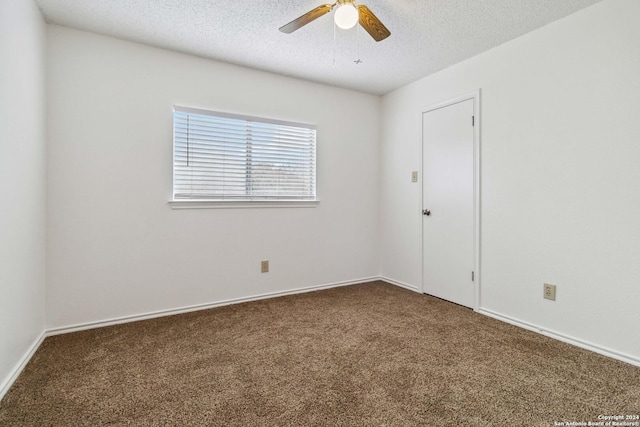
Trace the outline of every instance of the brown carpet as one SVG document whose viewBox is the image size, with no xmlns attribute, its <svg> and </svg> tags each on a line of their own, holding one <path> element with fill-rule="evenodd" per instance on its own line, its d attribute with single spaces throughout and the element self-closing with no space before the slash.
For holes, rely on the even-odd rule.
<svg viewBox="0 0 640 427">
<path fill-rule="evenodd" d="M 483 316 L 456 305 L 380 282 L 370 283 L 260 301 L 57 336 L 47 338 L 0 404 L 0 425 L 19 426 L 178 425 L 255 426 L 554 426 L 556 422 L 596 422 L 599 415 L 632 415 L 640 413 L 640 369 Z"/>
</svg>

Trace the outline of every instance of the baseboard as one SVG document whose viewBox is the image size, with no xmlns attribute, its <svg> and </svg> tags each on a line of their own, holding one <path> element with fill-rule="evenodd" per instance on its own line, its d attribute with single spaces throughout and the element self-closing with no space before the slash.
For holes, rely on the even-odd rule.
<svg viewBox="0 0 640 427">
<path fill-rule="evenodd" d="M 8 378 L 0 384 L 0 401 L 4 397 L 46 337 L 56 335 L 126 323 L 202 310 L 234 304 L 303 293 L 381 280 L 378 276 L 364 278 L 305 287 L 244 297 L 188 306 L 172 309 L 162 310 L 135 315 L 125 316 L 103 320 L 47 329 L 42 332 L 16 366 L 11 372 Z"/>
<path fill-rule="evenodd" d="M 197 311 L 234 304 L 315 291 L 369 282 L 379 280 L 416 292 L 421 291 L 415 286 L 381 276 L 377 276 L 345 281 L 337 282 L 257 295 L 183 307 L 109 319 L 48 329 L 43 331 L 39 337 L 35 340 L 8 377 L 0 385 L 0 401 L 3 398 L 46 337 L 61 334 L 131 322 Z M 532 324 L 482 308 L 476 312 L 504 322 L 539 333 L 554 339 L 636 366 L 640 367 L 640 359 L 572 337 L 553 331 L 544 329 Z"/>
<path fill-rule="evenodd" d="M 134 315 L 119 317 L 97 321 L 52 328 L 46 330 L 45 336 L 51 336 L 85 330 L 150 319 L 186 313 L 235 304 L 283 296 L 309 292 L 351 285 L 373 281 L 381 279 L 376 276 L 345 281 L 336 282 L 288 290 L 255 295 L 187 306 L 171 309 L 162 310 Z"/>
<path fill-rule="evenodd" d="M 31 345 L 27 351 L 19 361 L 10 374 L 0 385 L 0 401 L 1 401 L 25 367 L 42 343 L 46 336 L 45 330 L 40 335 Z"/>
<path fill-rule="evenodd" d="M 510 324 L 544 335 L 562 342 L 582 348 L 635 366 L 640 367 L 640 358 L 639 358 L 610 349 L 570 336 L 551 330 L 542 328 L 533 324 L 517 319 L 486 309 L 481 308 L 475 311 L 479 313 Z M 382 276 L 378 279 L 415 292 L 420 292 L 417 286 L 410 285 L 405 283 Z"/>
<path fill-rule="evenodd" d="M 416 286 L 405 283 L 392 279 L 382 276 L 377 279 L 384 281 L 393 285 L 397 286 L 416 292 L 420 292 L 419 288 Z"/>
<path fill-rule="evenodd" d="M 477 312 L 487 316 L 549 337 L 565 343 L 579 347 L 608 357 L 636 366 L 640 367 L 640 359 L 636 357 L 613 350 L 573 337 L 551 330 L 545 329 L 530 323 L 491 311 L 491 310 L 480 308 Z"/>
</svg>

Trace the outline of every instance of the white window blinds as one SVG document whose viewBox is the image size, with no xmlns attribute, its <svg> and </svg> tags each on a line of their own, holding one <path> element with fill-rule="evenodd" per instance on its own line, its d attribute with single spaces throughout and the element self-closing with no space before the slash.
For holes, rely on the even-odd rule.
<svg viewBox="0 0 640 427">
<path fill-rule="evenodd" d="M 244 201 L 273 200 L 316 200 L 316 127 L 309 125 L 199 110 L 175 106 L 174 111 L 174 163 L 173 174 L 174 200 L 240 200 Z"/>
</svg>

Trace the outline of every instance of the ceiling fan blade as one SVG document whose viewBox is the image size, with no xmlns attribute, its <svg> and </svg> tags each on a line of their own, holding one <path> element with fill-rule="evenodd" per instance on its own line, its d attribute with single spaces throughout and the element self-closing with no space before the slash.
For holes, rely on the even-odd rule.
<svg viewBox="0 0 640 427">
<path fill-rule="evenodd" d="M 378 42 L 388 37 L 391 33 L 373 13 L 367 6 L 363 5 L 359 5 L 357 6 L 359 13 L 359 22 L 362 27 Z"/>
<path fill-rule="evenodd" d="M 285 25 L 279 28 L 281 32 L 289 34 L 307 24 L 331 11 L 334 5 L 330 4 L 324 4 L 310 11 Z"/>
</svg>

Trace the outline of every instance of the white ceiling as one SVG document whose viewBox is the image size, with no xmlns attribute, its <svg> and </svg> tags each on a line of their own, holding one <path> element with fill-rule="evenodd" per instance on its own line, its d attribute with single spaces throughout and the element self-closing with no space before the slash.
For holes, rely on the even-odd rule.
<svg viewBox="0 0 640 427">
<path fill-rule="evenodd" d="M 357 4 L 366 4 L 392 33 L 390 37 L 377 44 L 363 29 L 337 30 L 334 44 L 333 11 L 291 34 L 282 34 L 278 28 L 319 5 L 323 4 L 323 0 L 36 0 L 47 22 L 66 26 L 231 63 L 374 94 L 383 94 L 487 50 L 586 7 L 601 0 L 360 0 Z M 353 63 L 357 59 L 363 60 L 361 64 Z"/>
</svg>

